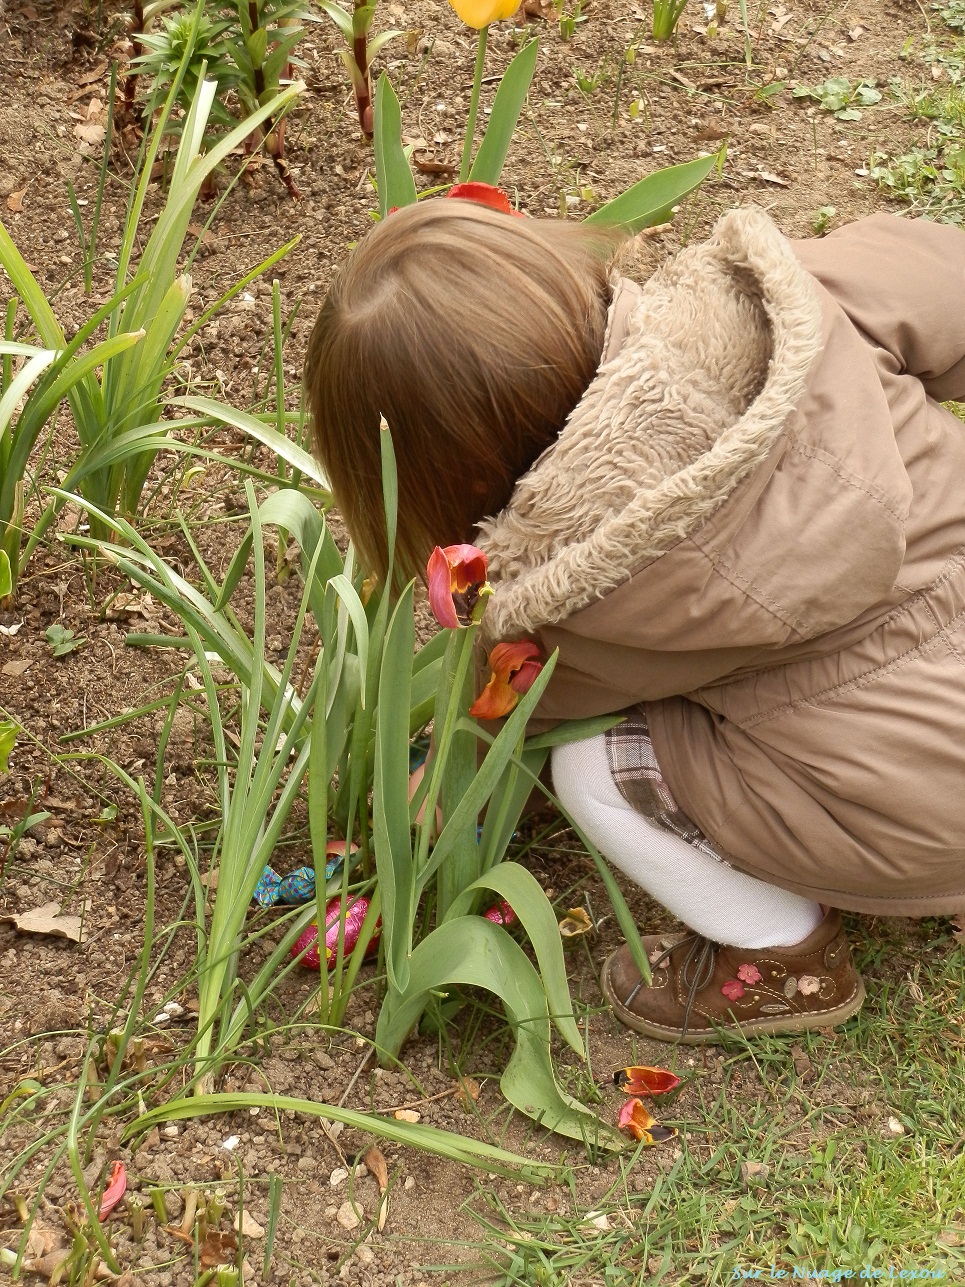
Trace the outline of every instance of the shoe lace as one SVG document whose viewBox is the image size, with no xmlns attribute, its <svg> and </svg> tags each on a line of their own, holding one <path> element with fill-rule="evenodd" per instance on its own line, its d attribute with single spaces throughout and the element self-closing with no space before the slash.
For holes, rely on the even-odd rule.
<svg viewBox="0 0 965 1287">
<path fill-rule="evenodd" d="M 651 959 L 651 966 L 657 968 L 674 953 L 683 949 L 687 952 L 678 969 L 679 978 L 687 989 L 680 1040 L 686 1036 L 692 1011 L 697 994 L 711 982 L 715 971 L 717 953 L 721 945 L 700 934 L 694 933 L 673 943 L 657 956 Z M 633 989 L 625 1004 L 630 1006 L 644 983 L 642 978 Z"/>
</svg>

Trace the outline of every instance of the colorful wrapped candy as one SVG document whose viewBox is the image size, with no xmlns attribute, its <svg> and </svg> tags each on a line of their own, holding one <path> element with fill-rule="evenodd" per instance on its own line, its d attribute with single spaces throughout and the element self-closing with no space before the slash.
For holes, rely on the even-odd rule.
<svg viewBox="0 0 965 1287">
<path fill-rule="evenodd" d="M 515 923 L 519 919 L 508 901 L 501 900 L 482 914 L 484 918 L 494 923 L 507 927 Z"/>
<path fill-rule="evenodd" d="M 315 897 L 315 873 L 312 867 L 303 866 L 283 877 L 279 876 L 270 866 L 266 866 L 253 893 L 253 898 L 263 909 L 278 904 L 298 904 L 309 901 Z M 346 840 L 333 840 L 326 845 L 325 878 L 327 882 L 343 863 L 346 849 Z M 349 847 L 350 854 L 355 854 L 359 847 L 353 843 Z"/>
<path fill-rule="evenodd" d="M 360 897 L 347 905 L 344 926 L 344 956 L 348 956 L 356 947 L 370 903 L 368 898 Z M 320 970 L 320 954 L 318 946 L 318 925 L 314 921 L 302 932 L 291 948 L 292 957 L 301 957 L 300 964 L 307 969 Z M 327 903 L 325 917 L 325 955 L 327 967 L 332 968 L 336 960 L 340 928 L 341 898 L 336 896 Z M 365 951 L 366 956 L 375 951 L 381 932 L 381 917 L 376 925 Z"/>
</svg>

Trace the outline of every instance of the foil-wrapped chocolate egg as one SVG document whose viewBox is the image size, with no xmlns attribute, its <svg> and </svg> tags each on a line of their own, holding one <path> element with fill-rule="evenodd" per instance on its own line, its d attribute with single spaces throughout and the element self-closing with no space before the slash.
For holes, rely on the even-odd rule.
<svg viewBox="0 0 965 1287">
<path fill-rule="evenodd" d="M 347 906 L 344 927 L 344 956 L 348 956 L 355 949 L 369 906 L 369 899 L 360 897 Z M 318 925 L 313 922 L 305 928 L 291 948 L 293 957 L 299 957 L 304 950 L 300 963 L 304 968 L 320 970 L 320 954 L 318 946 Z M 336 959 L 340 928 L 341 898 L 335 896 L 326 906 L 325 956 L 328 967 L 332 967 Z M 366 956 L 375 951 L 381 932 L 381 919 L 379 919 L 366 949 Z"/>
</svg>

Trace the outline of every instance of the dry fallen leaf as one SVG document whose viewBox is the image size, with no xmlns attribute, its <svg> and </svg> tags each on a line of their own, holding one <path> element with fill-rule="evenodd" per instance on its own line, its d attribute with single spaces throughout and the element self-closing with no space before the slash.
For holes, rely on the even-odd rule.
<svg viewBox="0 0 965 1287">
<path fill-rule="evenodd" d="M 10 193 L 7 198 L 7 205 L 8 209 L 15 213 L 19 213 L 23 211 L 23 199 L 26 193 L 27 188 Z"/>
<path fill-rule="evenodd" d="M 199 1249 L 200 1253 L 200 1264 L 202 1268 L 206 1269 L 221 1265 L 230 1264 L 235 1260 L 238 1247 L 237 1237 L 234 1232 L 210 1230 L 207 1234 Z"/>
<path fill-rule="evenodd" d="M 102 144 L 106 136 L 106 127 L 95 121 L 86 121 L 74 126 L 74 136 L 91 146 Z"/>
<path fill-rule="evenodd" d="M 364 1155 L 364 1162 L 369 1172 L 373 1175 L 377 1182 L 380 1195 L 380 1201 L 377 1219 L 377 1228 L 379 1232 L 383 1231 L 387 1219 L 388 1205 L 386 1194 L 389 1182 L 387 1165 L 384 1156 L 379 1148 L 373 1144 Z"/>
<path fill-rule="evenodd" d="M 589 915 L 583 907 L 571 909 L 559 924 L 559 932 L 564 938 L 575 937 L 587 934 L 595 928 Z"/>
<path fill-rule="evenodd" d="M 0 921 L 12 923 L 19 931 L 64 938 L 79 944 L 81 938 L 81 917 L 77 915 L 59 915 L 59 905 L 55 902 L 51 902 L 23 913 L 0 915 Z"/>
<path fill-rule="evenodd" d="M 959 913 L 951 918 L 953 929 L 952 934 L 953 940 L 961 944 L 965 944 L 965 913 Z"/>
</svg>

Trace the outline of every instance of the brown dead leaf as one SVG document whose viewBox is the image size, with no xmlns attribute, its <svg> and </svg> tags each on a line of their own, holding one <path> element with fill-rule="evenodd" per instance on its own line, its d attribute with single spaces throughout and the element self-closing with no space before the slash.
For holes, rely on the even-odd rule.
<svg viewBox="0 0 965 1287">
<path fill-rule="evenodd" d="M 221 1265 L 232 1263 L 235 1259 L 238 1247 L 237 1235 L 231 1231 L 218 1231 L 209 1231 L 199 1249 L 201 1267 L 206 1269 Z"/>
<path fill-rule="evenodd" d="M 741 1163 L 741 1177 L 745 1185 L 763 1183 L 767 1178 L 770 1168 L 768 1164 L 754 1161 L 745 1161 Z"/>
<path fill-rule="evenodd" d="M 373 1144 L 365 1154 L 363 1160 L 367 1168 L 377 1181 L 380 1195 L 380 1202 L 377 1217 L 377 1228 L 380 1233 L 384 1230 L 388 1212 L 388 1203 L 386 1195 L 389 1183 L 387 1166 L 384 1156 L 379 1148 Z"/>
<path fill-rule="evenodd" d="M 363 1157 L 364 1164 L 377 1181 L 380 1193 L 385 1193 L 388 1187 L 388 1173 L 386 1160 L 380 1149 L 373 1144 L 366 1152 Z"/>
<path fill-rule="evenodd" d="M 784 179 L 779 176 L 764 169 L 760 169 L 757 176 L 764 182 L 784 187 L 790 187 L 789 180 Z"/>
<path fill-rule="evenodd" d="M 91 146 L 102 144 L 106 136 L 106 127 L 95 121 L 88 121 L 77 124 L 74 128 L 74 136 Z"/>
<path fill-rule="evenodd" d="M 27 190 L 26 188 L 21 190 L 10 193 L 7 198 L 7 205 L 8 209 L 15 213 L 19 213 L 23 211 L 23 200 Z"/>
<path fill-rule="evenodd" d="M 957 943 L 965 945 L 965 913 L 958 913 L 951 918 L 953 928 L 952 937 Z"/>
<path fill-rule="evenodd" d="M 79 943 L 81 939 L 81 917 L 76 915 L 60 915 L 58 902 L 51 902 L 23 913 L 1 915 L 0 921 L 12 923 L 20 932 L 33 933 L 47 936 L 65 938 L 74 943 Z"/>
<path fill-rule="evenodd" d="M 416 168 L 423 173 L 446 175 L 451 175 L 455 173 L 457 168 L 455 162 L 440 156 L 431 149 L 415 149 L 412 154 L 412 161 Z"/>
</svg>

